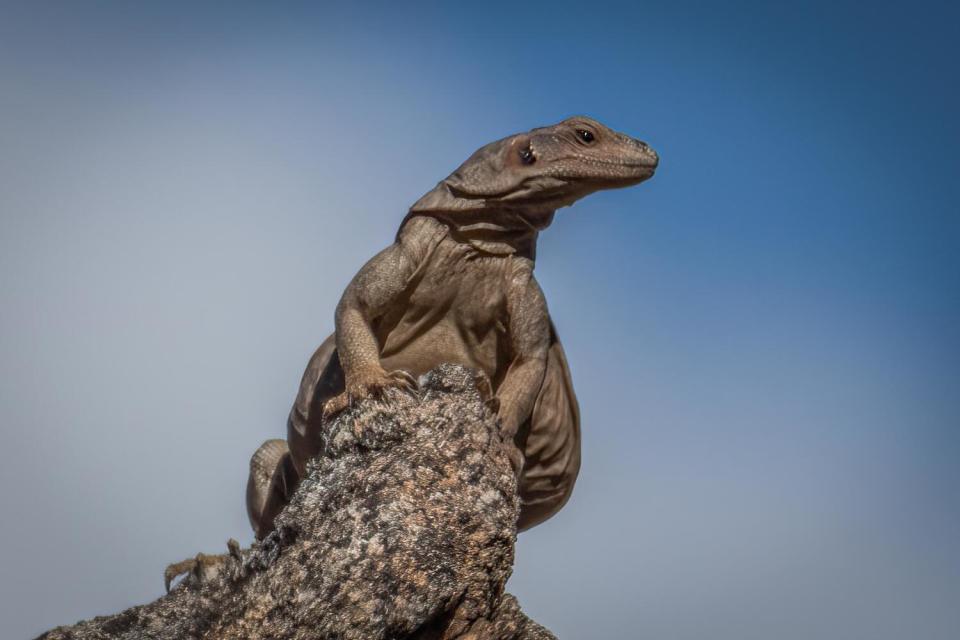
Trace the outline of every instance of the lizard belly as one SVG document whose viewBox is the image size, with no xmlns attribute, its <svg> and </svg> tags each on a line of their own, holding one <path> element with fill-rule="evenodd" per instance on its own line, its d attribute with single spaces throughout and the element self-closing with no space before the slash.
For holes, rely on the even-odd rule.
<svg viewBox="0 0 960 640">
<path fill-rule="evenodd" d="M 393 317 L 385 318 L 378 332 L 381 348 L 381 364 L 387 369 L 402 369 L 419 376 L 443 363 L 456 363 L 482 370 L 496 385 L 509 363 L 509 338 L 507 334 L 506 285 L 511 266 L 509 258 L 496 256 L 467 258 L 469 248 L 447 239 L 438 249 L 424 275 L 408 293 L 406 303 Z"/>
<path fill-rule="evenodd" d="M 417 376 L 424 374 L 442 363 L 455 363 L 481 370 L 493 380 L 497 379 L 501 367 L 497 357 L 499 350 L 500 337 L 494 333 L 482 337 L 463 332 L 456 324 L 448 322 L 439 322 L 423 333 L 405 341 L 401 348 L 391 348 L 389 337 L 380 361 L 386 370 L 402 369 L 410 372 Z"/>
</svg>

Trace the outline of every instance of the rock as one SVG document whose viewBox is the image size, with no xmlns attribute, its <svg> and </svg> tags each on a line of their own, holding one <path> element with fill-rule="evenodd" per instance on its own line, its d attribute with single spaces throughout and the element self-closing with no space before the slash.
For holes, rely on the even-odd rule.
<svg viewBox="0 0 960 640">
<path fill-rule="evenodd" d="M 203 638 L 231 639 L 272 638 L 360 640 L 390 639 L 539 640 L 555 636 L 527 618 L 503 588 L 512 570 L 518 506 L 515 476 L 495 418 L 477 390 L 475 374 L 463 367 L 444 364 L 426 375 L 416 397 L 391 389 L 384 398 L 365 401 L 335 417 L 324 435 L 324 454 L 309 463 L 308 472 L 287 508 L 277 517 L 275 531 L 248 549 L 231 546 L 230 554 L 198 557 L 195 569 L 168 594 L 151 603 L 47 632 L 44 639 L 162 639 Z"/>
</svg>

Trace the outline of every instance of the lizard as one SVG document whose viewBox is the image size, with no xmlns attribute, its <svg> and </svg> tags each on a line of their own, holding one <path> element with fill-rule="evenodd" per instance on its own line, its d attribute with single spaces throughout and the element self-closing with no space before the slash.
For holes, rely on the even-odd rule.
<svg viewBox="0 0 960 640">
<path fill-rule="evenodd" d="M 274 520 L 305 473 L 307 460 L 321 452 L 320 432 L 323 422 L 355 402 L 389 388 L 416 389 L 416 378 L 445 361 L 463 364 L 484 372 L 505 440 L 513 439 L 521 505 L 518 530 L 528 529 L 554 515 L 568 500 L 580 468 L 580 415 L 567 361 L 547 308 L 544 295 L 533 275 L 538 234 L 552 223 L 556 210 L 599 190 L 629 187 L 652 177 L 660 159 L 647 143 L 613 130 L 591 118 L 577 115 L 552 125 L 512 135 L 485 145 L 410 207 L 397 232 L 395 242 L 368 261 L 347 286 L 335 311 L 335 332 L 323 342 L 310 359 L 288 419 L 287 438 L 266 440 L 252 456 L 247 487 L 247 513 L 258 540 L 270 533 Z"/>
<path fill-rule="evenodd" d="M 513 442 L 512 455 L 521 505 L 517 529 L 526 530 L 555 515 L 569 499 L 580 468 L 580 413 L 567 361 L 541 290 L 533 274 L 538 234 L 552 223 L 556 211 L 596 191 L 633 186 L 653 176 L 660 158 L 647 143 L 613 130 L 591 118 L 578 115 L 553 125 L 515 134 L 485 145 L 410 207 L 397 232 L 395 242 L 368 261 L 347 285 L 334 314 L 335 332 L 320 345 L 309 360 L 287 422 L 287 438 L 266 440 L 251 457 L 246 496 L 248 517 L 258 540 L 272 532 L 274 519 L 291 498 L 311 458 L 322 453 L 322 424 L 351 404 L 394 387 L 414 393 L 417 377 L 448 361 L 481 371 L 488 401 L 497 414 L 504 439 Z M 197 556 L 168 566 L 164 574 L 167 591 L 176 576 L 190 571 L 201 578 L 220 570 L 228 558 L 237 554 L 232 540 L 229 554 Z"/>
</svg>

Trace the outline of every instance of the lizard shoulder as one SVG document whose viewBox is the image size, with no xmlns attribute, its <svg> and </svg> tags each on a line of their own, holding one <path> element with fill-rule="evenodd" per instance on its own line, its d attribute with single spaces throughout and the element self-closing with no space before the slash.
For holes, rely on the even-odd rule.
<svg viewBox="0 0 960 640">
<path fill-rule="evenodd" d="M 397 243 L 406 256 L 415 263 L 419 263 L 426 258 L 448 233 L 448 228 L 445 224 L 430 216 L 419 215 L 408 218 L 401 227 L 397 235 Z"/>
</svg>

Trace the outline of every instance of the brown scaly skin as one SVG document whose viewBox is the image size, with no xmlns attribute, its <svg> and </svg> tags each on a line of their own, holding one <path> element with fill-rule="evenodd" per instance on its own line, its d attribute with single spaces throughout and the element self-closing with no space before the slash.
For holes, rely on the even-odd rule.
<svg viewBox="0 0 960 640">
<path fill-rule="evenodd" d="M 317 349 L 306 370 L 289 420 L 287 441 L 268 440 L 253 457 L 247 492 L 248 513 L 258 539 L 267 535 L 306 469 L 306 462 L 323 450 L 319 435 L 323 421 L 361 399 L 395 387 L 414 393 L 417 378 L 445 361 L 462 364 L 484 372 L 489 382 L 490 405 L 497 409 L 504 434 L 513 437 L 518 448 L 512 453 L 522 500 L 519 528 L 530 528 L 554 514 L 568 499 L 579 469 L 579 412 L 564 354 L 533 272 L 537 234 L 552 222 L 554 211 L 596 191 L 631 186 L 652 177 L 659 158 L 649 146 L 586 117 L 573 117 L 557 124 L 506 137 L 483 147 L 411 207 L 393 243 L 364 265 L 346 289 L 335 312 L 336 332 Z"/>
<path fill-rule="evenodd" d="M 555 210 L 598 190 L 632 186 L 652 176 L 659 158 L 648 145 L 585 117 L 574 117 L 555 125 L 508 137 L 481 148 L 453 173 L 412 206 L 400 228 L 396 242 L 366 263 L 347 287 L 336 310 L 334 340 L 321 347 L 307 371 L 291 416 L 287 439 L 297 476 L 303 476 L 306 461 L 321 450 L 315 437 L 321 421 L 358 400 L 392 387 L 415 390 L 415 378 L 444 362 L 459 362 L 483 371 L 490 378 L 504 432 L 517 438 L 516 463 L 520 469 L 534 448 L 547 458 L 522 473 L 550 484 L 550 473 L 558 490 L 521 516 L 521 529 L 534 525 L 553 514 L 568 497 L 579 466 L 579 417 L 562 349 L 552 327 L 545 300 L 533 274 L 537 232 L 550 224 Z M 565 439 L 562 464 L 547 451 L 554 435 Z M 269 530 L 269 522 L 251 509 L 251 518 L 260 535 Z M 552 382 L 551 394 L 544 394 L 545 377 Z"/>
<path fill-rule="evenodd" d="M 498 141 L 479 150 L 465 164 L 412 207 L 407 223 L 416 215 L 430 215 L 465 222 L 484 219 L 529 221 L 531 227 L 540 228 L 549 224 L 553 211 L 597 190 L 634 185 L 652 175 L 659 158 L 646 144 L 615 132 L 588 118 L 572 118 L 552 127 L 541 128 Z M 361 398 L 391 386 L 412 387 L 414 382 L 405 370 L 385 371 L 380 360 L 380 344 L 371 325 L 402 293 L 419 264 L 406 248 L 402 228 L 399 240 L 368 263 L 351 282 L 341 300 L 336 313 L 336 343 L 346 378 L 346 390 L 325 404 L 324 414 L 336 413 L 348 405 L 351 398 Z M 510 371 L 500 386 L 501 416 L 506 432 L 513 434 L 529 416 L 544 370 L 549 338 L 549 321 L 544 298 L 531 273 L 523 271 L 507 283 L 506 302 L 512 351 Z"/>
</svg>

